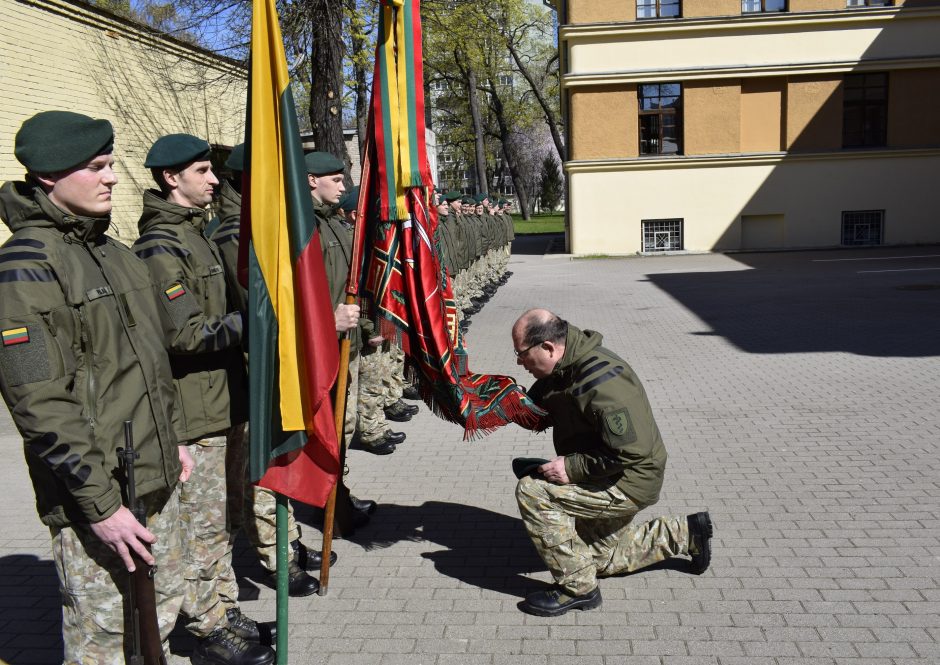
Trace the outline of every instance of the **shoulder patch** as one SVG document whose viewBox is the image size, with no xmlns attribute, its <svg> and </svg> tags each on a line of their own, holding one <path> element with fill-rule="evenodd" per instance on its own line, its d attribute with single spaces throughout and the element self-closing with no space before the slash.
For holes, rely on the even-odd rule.
<svg viewBox="0 0 940 665">
<path fill-rule="evenodd" d="M 184 287 L 180 283 L 176 283 L 171 286 L 164 291 L 165 295 L 170 302 L 186 294 Z"/>
<path fill-rule="evenodd" d="M 2 338 L 2 343 L 4 347 L 27 343 L 30 341 L 28 329 L 27 327 L 20 327 L 3 330 L 0 334 Z"/>
<path fill-rule="evenodd" d="M 0 330 L 2 341 L 0 348 L 0 370 L 7 384 L 11 387 L 51 379 L 50 363 L 46 347 L 46 338 L 41 325 L 30 325 Z"/>
<path fill-rule="evenodd" d="M 605 425 L 610 434 L 617 438 L 624 438 L 631 441 L 636 439 L 636 435 L 632 421 L 627 408 L 622 408 L 604 414 L 604 419 Z"/>
</svg>

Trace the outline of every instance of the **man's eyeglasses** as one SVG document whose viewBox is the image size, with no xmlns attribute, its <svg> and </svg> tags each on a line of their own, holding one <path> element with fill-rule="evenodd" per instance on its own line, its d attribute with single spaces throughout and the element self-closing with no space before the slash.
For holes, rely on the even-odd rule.
<svg viewBox="0 0 940 665">
<path fill-rule="evenodd" d="M 521 357 L 527 353 L 527 352 L 543 343 L 543 341 L 539 341 L 520 351 L 514 350 L 515 357 L 517 358 Z"/>
</svg>

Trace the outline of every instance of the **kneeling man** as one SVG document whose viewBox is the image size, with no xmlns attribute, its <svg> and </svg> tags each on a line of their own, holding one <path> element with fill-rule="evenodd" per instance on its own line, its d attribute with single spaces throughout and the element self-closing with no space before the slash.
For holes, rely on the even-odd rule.
<svg viewBox="0 0 940 665">
<path fill-rule="evenodd" d="M 526 529 L 557 583 L 551 589 L 530 594 L 520 605 L 521 611 L 540 616 L 558 616 L 572 609 L 592 609 L 602 604 L 597 578 L 636 570 L 677 555 L 691 554 L 691 571 L 699 575 L 709 566 L 712 526 L 708 513 L 662 517 L 637 525 L 632 520 L 640 510 L 658 501 L 666 464 L 666 451 L 643 386 L 629 364 L 601 345 L 602 334 L 577 328 L 545 309 L 532 309 L 523 314 L 512 327 L 512 338 L 517 361 L 537 379 L 527 394 L 550 415 L 556 457 L 520 480 L 515 493 Z"/>
</svg>

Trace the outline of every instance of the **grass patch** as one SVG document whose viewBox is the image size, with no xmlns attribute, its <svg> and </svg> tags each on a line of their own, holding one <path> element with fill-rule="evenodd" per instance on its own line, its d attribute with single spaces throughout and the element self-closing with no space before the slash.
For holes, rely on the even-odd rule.
<svg viewBox="0 0 940 665">
<path fill-rule="evenodd" d="M 532 215 L 530 220 L 523 220 L 520 214 L 512 214 L 515 233 L 520 234 L 559 233 L 564 232 L 564 213 L 548 213 L 542 214 Z"/>
</svg>

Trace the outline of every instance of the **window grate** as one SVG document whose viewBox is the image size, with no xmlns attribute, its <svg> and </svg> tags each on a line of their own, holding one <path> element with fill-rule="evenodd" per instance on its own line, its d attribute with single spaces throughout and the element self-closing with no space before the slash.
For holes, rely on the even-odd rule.
<svg viewBox="0 0 940 665">
<path fill-rule="evenodd" d="M 883 244 L 884 210 L 867 210 L 865 211 L 842 211 L 842 246 L 867 246 Z"/>
<path fill-rule="evenodd" d="M 683 219 L 660 219 L 658 220 L 643 220 L 641 224 L 642 228 L 642 251 L 653 253 L 659 252 L 678 251 L 683 249 Z"/>
</svg>

